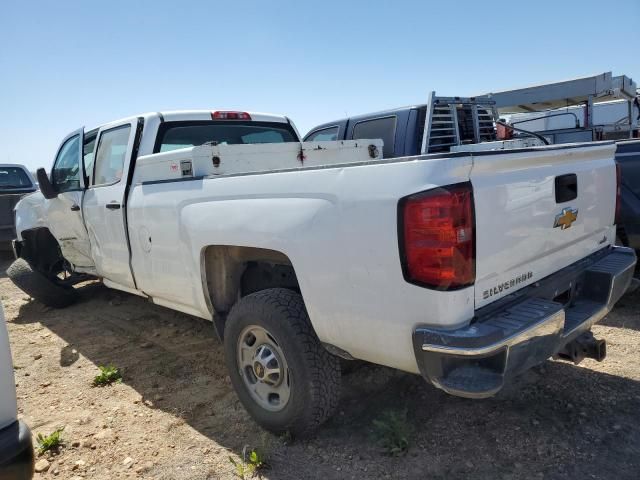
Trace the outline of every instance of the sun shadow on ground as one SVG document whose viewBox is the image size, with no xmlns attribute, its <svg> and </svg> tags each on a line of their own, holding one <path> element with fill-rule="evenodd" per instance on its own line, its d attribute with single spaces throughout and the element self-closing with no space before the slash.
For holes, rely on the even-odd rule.
<svg viewBox="0 0 640 480">
<path fill-rule="evenodd" d="M 365 364 L 343 378 L 344 392 L 338 413 L 319 432 L 315 439 L 276 444 L 272 459 L 273 469 L 265 475 L 275 478 L 466 478 L 530 478 L 540 474 L 546 478 L 587 477 L 608 478 L 614 471 L 617 478 L 633 478 L 640 467 L 640 421 L 637 415 L 640 405 L 640 382 L 591 370 L 589 360 L 581 367 L 551 361 L 519 378 L 496 397 L 481 402 L 451 397 L 428 385 L 419 377 Z M 35 302 L 23 304 L 14 323 L 40 322 L 67 343 L 60 351 L 60 366 L 72 365 L 80 354 L 97 365 L 116 364 L 123 372 L 125 382 L 156 407 L 175 415 L 202 434 L 239 453 L 244 445 L 262 434 L 240 405 L 227 377 L 222 348 L 209 322 L 155 306 L 141 298 L 111 291 L 96 283 L 80 288 L 81 302 L 64 310 L 50 310 Z M 411 432 L 407 456 L 395 457 L 384 454 L 372 429 L 372 420 L 389 411 L 407 411 L 407 424 Z"/>
</svg>

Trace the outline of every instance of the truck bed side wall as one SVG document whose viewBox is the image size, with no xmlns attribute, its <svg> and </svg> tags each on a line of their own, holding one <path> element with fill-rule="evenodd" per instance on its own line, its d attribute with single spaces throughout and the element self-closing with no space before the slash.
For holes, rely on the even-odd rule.
<svg viewBox="0 0 640 480">
<path fill-rule="evenodd" d="M 468 180 L 471 164 L 470 157 L 402 161 L 344 168 L 307 169 L 298 171 L 137 185 L 132 190 L 128 210 L 133 265 L 139 288 L 162 304 L 206 318 L 212 318 L 202 283 L 202 253 L 211 245 L 227 245 L 263 248 L 283 253 L 292 263 L 313 325 L 320 339 L 345 350 L 355 357 L 414 372 L 417 368 L 411 342 L 411 332 L 415 325 L 424 323 L 449 327 L 466 323 L 473 315 L 473 287 L 451 292 L 436 292 L 409 284 L 403 279 L 397 241 L 397 202 L 403 196 L 435 187 Z"/>
</svg>

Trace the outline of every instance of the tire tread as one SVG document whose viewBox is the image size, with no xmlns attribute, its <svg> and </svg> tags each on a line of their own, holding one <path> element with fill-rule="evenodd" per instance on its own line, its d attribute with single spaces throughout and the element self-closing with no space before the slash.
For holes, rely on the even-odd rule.
<svg viewBox="0 0 640 480">
<path fill-rule="evenodd" d="M 65 288 L 56 284 L 50 280 L 44 275 L 31 267 L 31 266 L 24 258 L 17 258 L 9 267 L 6 272 L 8 276 L 15 285 L 28 295 L 47 306 L 55 308 L 63 308 L 75 302 L 77 295 L 73 288 Z"/>
<path fill-rule="evenodd" d="M 310 401 L 295 412 L 288 424 L 276 429 L 267 427 L 280 433 L 287 431 L 296 436 L 305 436 L 310 434 L 329 418 L 335 411 L 339 403 L 341 378 L 341 370 L 338 358 L 330 354 L 322 345 L 313 329 L 300 294 L 284 288 L 273 288 L 253 293 L 245 297 L 234 306 L 229 315 L 228 322 L 248 315 L 256 317 L 277 310 L 293 335 L 292 341 L 301 347 L 301 353 L 306 363 L 310 378 L 305 379 L 309 389 Z"/>
</svg>

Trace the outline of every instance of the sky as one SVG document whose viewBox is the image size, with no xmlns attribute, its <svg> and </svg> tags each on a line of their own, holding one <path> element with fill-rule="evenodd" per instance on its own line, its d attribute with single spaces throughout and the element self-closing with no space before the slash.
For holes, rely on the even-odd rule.
<svg viewBox="0 0 640 480">
<path fill-rule="evenodd" d="M 33 170 L 42 166 L 49 168 L 62 137 L 81 126 L 91 128 L 113 120 L 143 112 L 182 109 L 229 109 L 287 114 L 303 134 L 318 124 L 347 116 L 424 102 L 431 90 L 441 95 L 465 96 L 613 71 L 614 75 L 627 74 L 640 83 L 640 0 L 619 0 L 607 4 L 599 0 L 540 0 L 527 2 L 370 0 L 279 1 L 111 0 L 107 1 L 5 1 L 0 12 L 0 163 L 23 163 Z"/>
</svg>

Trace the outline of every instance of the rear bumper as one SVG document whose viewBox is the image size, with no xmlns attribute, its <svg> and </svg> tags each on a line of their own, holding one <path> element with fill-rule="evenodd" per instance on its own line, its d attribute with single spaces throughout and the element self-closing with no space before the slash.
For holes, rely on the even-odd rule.
<svg viewBox="0 0 640 480">
<path fill-rule="evenodd" d="M 31 437 L 31 433 L 27 425 L 20 421 L 17 421 L 0 431 L 0 478 L 4 480 L 28 480 L 32 479 L 34 470 L 34 452 Z"/>
<path fill-rule="evenodd" d="M 451 394 L 472 398 L 485 398 L 493 395 L 501 389 L 506 379 L 519 374 L 558 353 L 563 347 L 604 317 L 625 292 L 632 279 L 636 260 L 634 250 L 622 247 L 610 247 L 576 263 L 532 285 L 477 311 L 473 322 L 468 326 L 455 330 L 443 330 L 419 326 L 414 330 L 413 343 L 418 365 L 423 376 L 436 386 Z"/>
</svg>

